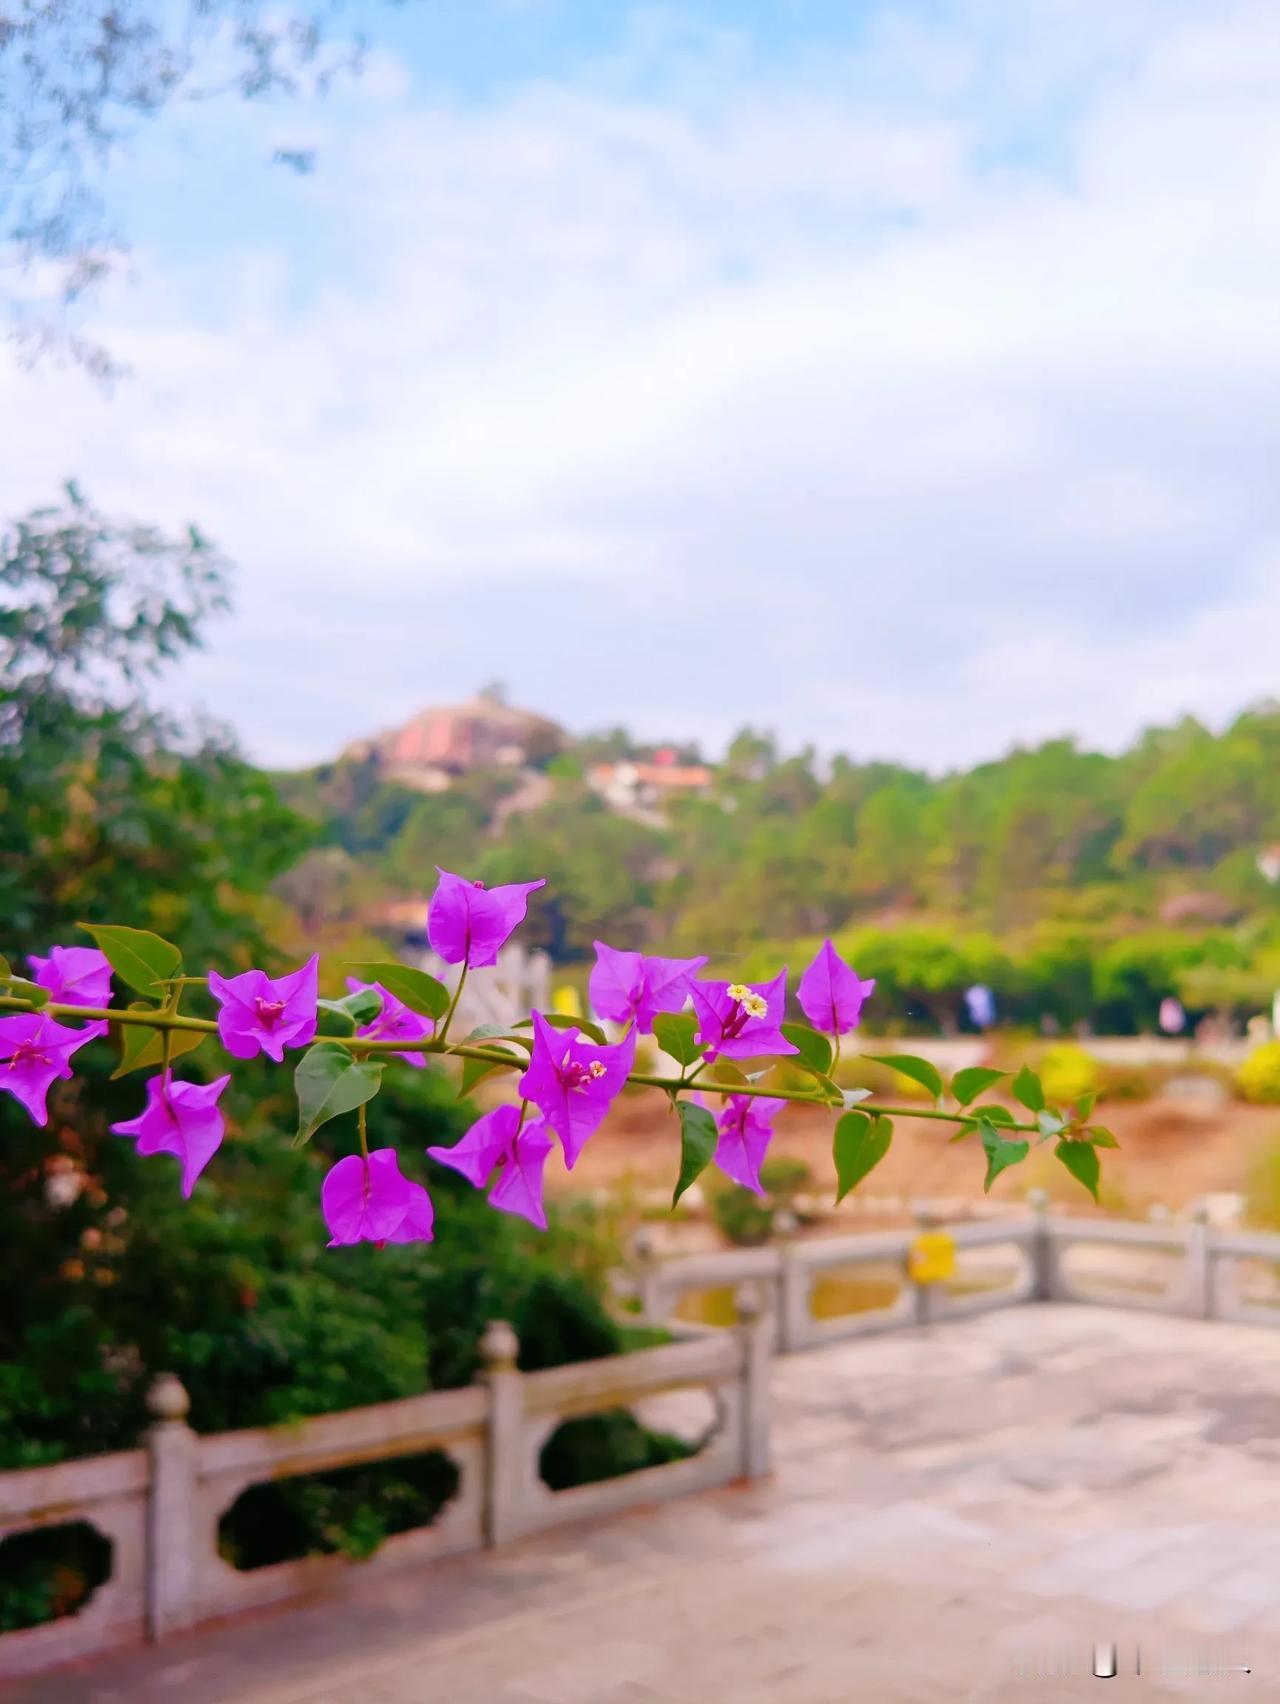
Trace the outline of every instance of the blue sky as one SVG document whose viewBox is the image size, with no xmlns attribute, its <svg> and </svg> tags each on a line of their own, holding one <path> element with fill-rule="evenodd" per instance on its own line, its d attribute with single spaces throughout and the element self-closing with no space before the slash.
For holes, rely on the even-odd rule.
<svg viewBox="0 0 1280 1704">
<path fill-rule="evenodd" d="M 74 473 L 101 506 L 166 523 L 196 519 L 238 563 L 237 610 L 172 692 L 229 720 L 262 760 L 301 763 L 491 678 L 577 728 L 627 721 L 646 734 L 697 735 L 713 749 L 745 720 L 773 727 L 785 741 L 946 766 L 1064 731 L 1113 747 L 1146 723 L 1191 710 L 1217 722 L 1280 683 L 1280 490 L 1277 486 L 1280 45 L 1270 4 L 963 0 L 650 6 L 408 1 L 338 14 L 373 42 L 365 74 L 314 103 L 188 106 L 141 130 L 110 161 L 106 185 L 134 246 L 134 268 L 96 304 L 94 328 L 133 369 L 109 399 L 73 370 L 0 368 L 0 406 L 25 429 L 0 470 L 0 507 L 15 515 Z M 308 178 L 269 163 L 279 147 L 317 150 Z"/>
</svg>

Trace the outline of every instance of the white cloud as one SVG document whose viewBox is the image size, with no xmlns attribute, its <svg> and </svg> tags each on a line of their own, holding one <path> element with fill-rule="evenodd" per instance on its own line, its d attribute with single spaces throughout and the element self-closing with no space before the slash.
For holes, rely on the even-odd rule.
<svg viewBox="0 0 1280 1704">
<path fill-rule="evenodd" d="M 1280 152 L 1280 45 L 1268 5 L 1075 8 L 1050 0 L 1019 10 L 970 0 L 934 26 L 891 6 L 857 52 L 762 70 L 733 41 L 644 38 L 645 77 L 629 80 L 625 55 L 587 73 L 468 106 L 416 98 L 402 68 L 384 63 L 375 86 L 307 114 L 296 132 L 322 159 L 285 226 L 187 256 L 161 245 L 140 256 L 140 287 L 111 299 L 104 334 L 136 376 L 108 402 L 65 373 L 0 376 L 0 405 L 24 427 L 0 474 L 3 509 L 16 513 L 74 470 L 99 502 L 170 522 L 194 515 L 241 563 L 238 619 L 185 679 L 267 759 L 300 761 L 490 676 L 578 725 L 618 720 L 718 740 L 746 719 L 771 722 L 788 738 L 945 764 L 1071 727 L 1113 746 L 1145 719 L 1191 709 L 1218 715 L 1274 684 L 1280 503 L 1274 484 L 1280 234 L 1270 163 Z M 279 142 L 279 119 L 210 113 L 153 168 L 158 183 L 180 156 L 245 161 Z"/>
</svg>

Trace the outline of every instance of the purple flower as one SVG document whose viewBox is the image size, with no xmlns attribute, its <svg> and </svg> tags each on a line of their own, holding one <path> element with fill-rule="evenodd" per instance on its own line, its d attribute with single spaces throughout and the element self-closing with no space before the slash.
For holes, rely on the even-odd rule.
<svg viewBox="0 0 1280 1704">
<path fill-rule="evenodd" d="M 105 1021 L 95 1021 L 76 1028 L 65 1026 L 43 1013 L 20 1013 L 0 1019 L 0 1086 L 15 1096 L 39 1126 L 47 1123 L 47 1093 L 54 1079 L 70 1080 L 74 1074 L 69 1062 L 72 1054 L 90 1040 L 106 1034 L 109 1026 Z"/>
<path fill-rule="evenodd" d="M 796 1054 L 798 1049 L 783 1036 L 779 1027 L 784 1017 L 787 973 L 785 966 L 770 983 L 746 984 L 711 981 L 694 982 L 691 993 L 699 1022 L 699 1039 L 706 1050 L 706 1058 Z"/>
<path fill-rule="evenodd" d="M 162 1073 L 146 1083 L 147 1103 L 142 1113 L 132 1120 L 110 1126 L 114 1134 L 137 1137 L 137 1154 L 148 1156 L 163 1152 L 175 1155 L 181 1164 L 183 1196 L 189 1198 L 199 1176 L 221 1144 L 224 1134 L 224 1117 L 216 1103 L 231 1078 L 229 1074 L 207 1084 L 173 1080 L 168 1073 Z"/>
<path fill-rule="evenodd" d="M 554 1146 L 553 1138 L 542 1120 L 521 1126 L 519 1109 L 503 1104 L 478 1120 L 453 1147 L 432 1146 L 426 1150 L 427 1154 L 459 1172 L 478 1188 L 483 1188 L 496 1168 L 498 1175 L 488 1197 L 491 1205 L 523 1217 L 542 1230 L 547 1224 L 543 1202 L 543 1173 L 546 1159 Z"/>
<path fill-rule="evenodd" d="M 262 1052 L 280 1064 L 286 1046 L 306 1046 L 314 1037 L 317 1025 L 318 955 L 313 955 L 301 969 L 278 979 L 270 979 L 262 970 L 254 969 L 226 979 L 211 970 L 207 986 L 221 1007 L 217 1019 L 220 1038 L 226 1050 L 236 1058 L 249 1059 Z"/>
<path fill-rule="evenodd" d="M 409 1198 L 405 1215 L 397 1229 L 385 1239 L 390 1243 L 431 1242 L 434 1238 L 434 1210 L 429 1194 L 423 1185 L 411 1181 L 407 1183 Z"/>
<path fill-rule="evenodd" d="M 349 977 L 346 984 L 350 993 L 373 989 L 382 999 L 382 1009 L 369 1023 L 356 1030 L 357 1036 L 367 1039 L 386 1040 L 427 1040 L 434 1034 L 434 1020 L 412 1010 L 379 983 L 365 983 Z M 403 1051 L 397 1054 L 397 1058 L 417 1068 L 426 1067 L 426 1056 L 420 1052 Z"/>
<path fill-rule="evenodd" d="M 589 1000 L 597 1016 L 622 1023 L 634 1020 L 640 1033 L 651 1033 L 656 1014 L 680 1012 L 687 1000 L 694 975 L 708 962 L 706 956 L 683 959 L 642 956 L 639 952 L 619 951 L 600 941 L 593 942 L 598 958 L 589 978 Z"/>
<path fill-rule="evenodd" d="M 95 948 L 53 946 L 48 957 L 28 954 L 28 963 L 32 970 L 32 980 L 49 991 L 51 999 L 57 1003 L 93 1007 L 106 1007 L 111 999 L 111 966 L 105 955 Z"/>
<path fill-rule="evenodd" d="M 772 1121 L 787 1103 L 781 1099 L 756 1096 L 736 1095 L 730 1097 L 717 1120 L 719 1137 L 714 1155 L 715 1164 L 733 1181 L 763 1197 L 764 1192 L 760 1179 L 760 1168 L 774 1133 Z"/>
<path fill-rule="evenodd" d="M 430 946 L 445 962 L 477 968 L 496 964 L 499 951 L 526 915 L 528 894 L 546 885 L 544 879 L 486 889 L 481 881 L 469 881 L 457 875 L 438 869 L 440 880 L 428 910 L 427 929 Z"/>
<path fill-rule="evenodd" d="M 329 1247 L 349 1245 L 362 1241 L 385 1242 L 431 1241 L 433 1234 L 433 1210 L 426 1189 L 402 1176 L 394 1148 L 374 1149 L 368 1156 L 350 1155 L 337 1162 L 327 1173 L 322 1188 L 322 1211 L 331 1236 Z"/>
<path fill-rule="evenodd" d="M 830 939 L 826 939 L 799 982 L 798 999 L 805 1016 L 816 1029 L 834 1035 L 844 1034 L 858 1025 L 863 1004 L 875 988 L 875 979 L 863 981 L 839 955 Z"/>
<path fill-rule="evenodd" d="M 571 1170 L 584 1145 L 603 1120 L 634 1063 L 636 1036 L 634 1028 L 620 1043 L 610 1046 L 582 1039 L 576 1026 L 557 1030 L 538 1011 L 533 1013 L 534 1045 L 529 1066 L 519 1083 L 520 1095 L 536 1104 L 550 1127 L 560 1136 L 564 1148 L 566 1167 Z"/>
</svg>

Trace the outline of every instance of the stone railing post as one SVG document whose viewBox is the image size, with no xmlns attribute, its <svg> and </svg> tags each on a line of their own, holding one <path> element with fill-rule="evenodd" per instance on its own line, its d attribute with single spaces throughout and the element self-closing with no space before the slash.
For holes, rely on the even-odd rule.
<svg viewBox="0 0 1280 1704">
<path fill-rule="evenodd" d="M 736 1328 L 742 1345 L 741 1394 L 742 1440 L 741 1474 L 747 1478 L 759 1478 L 770 1471 L 770 1367 L 773 1321 L 757 1285 L 741 1284 L 735 1292 Z"/>
<path fill-rule="evenodd" d="M 480 1348 L 489 1400 L 486 1454 L 485 1540 L 491 1547 L 513 1539 L 521 1529 L 524 1485 L 523 1437 L 524 1431 L 523 1398 L 517 1360 L 519 1344 L 512 1327 L 504 1321 L 490 1321 L 482 1335 Z"/>
<path fill-rule="evenodd" d="M 647 1323 L 662 1324 L 662 1290 L 660 1266 L 655 1235 L 651 1227 L 643 1225 L 636 1230 L 632 1243 L 634 1269 L 641 1316 Z"/>
<path fill-rule="evenodd" d="M 146 1561 L 146 1621 L 148 1636 L 153 1642 L 190 1624 L 195 1614 L 196 1563 L 193 1523 L 196 1498 L 196 1435 L 186 1423 L 190 1405 L 187 1391 L 174 1373 L 161 1373 L 152 1381 L 145 1402 L 153 1420 L 144 1440 L 150 1459 Z"/>
<path fill-rule="evenodd" d="M 908 1281 L 913 1293 L 913 1319 L 917 1326 L 929 1325 L 932 1315 L 931 1284 L 921 1282 L 912 1277 L 908 1266 Z M 937 1217 L 924 1202 L 914 1202 L 913 1207 L 913 1219 L 918 1230 L 927 1231 L 937 1224 Z"/>
<path fill-rule="evenodd" d="M 1048 1226 L 1049 1197 L 1045 1189 L 1033 1188 L 1027 1192 L 1027 1201 L 1035 1217 L 1032 1241 L 1029 1253 L 1032 1269 L 1031 1300 L 1044 1302 L 1054 1299 L 1055 1283 L 1054 1253 Z"/>
<path fill-rule="evenodd" d="M 779 1262 L 777 1288 L 777 1307 L 774 1341 L 778 1353 L 789 1353 L 805 1348 L 808 1337 L 809 1276 L 807 1271 L 795 1256 L 795 1238 L 800 1225 L 796 1215 L 788 1207 L 781 1207 L 774 1216 L 773 1227 Z"/>
<path fill-rule="evenodd" d="M 1202 1203 L 1194 1211 L 1189 1229 L 1185 1260 L 1184 1297 L 1186 1312 L 1193 1318 L 1211 1319 L 1214 1313 L 1214 1276 L 1210 1245 L 1211 1233 L 1207 1208 Z"/>
</svg>

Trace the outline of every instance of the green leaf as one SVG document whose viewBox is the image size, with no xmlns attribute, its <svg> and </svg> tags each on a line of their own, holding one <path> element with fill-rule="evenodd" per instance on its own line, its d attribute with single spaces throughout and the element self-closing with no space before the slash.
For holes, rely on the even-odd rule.
<svg viewBox="0 0 1280 1704">
<path fill-rule="evenodd" d="M 679 1173 L 672 1200 L 673 1208 L 710 1162 L 717 1144 L 718 1134 L 715 1120 L 709 1111 L 687 1100 L 680 1100 L 677 1106 L 681 1127 L 681 1156 Z"/>
<path fill-rule="evenodd" d="M 3 955 L 0 955 L 0 980 L 8 979 L 12 975 L 10 963 Z"/>
<path fill-rule="evenodd" d="M 1096 1090 L 1087 1092 L 1078 1099 L 1075 1105 L 1075 1118 L 1077 1122 L 1084 1123 L 1088 1119 L 1095 1107 L 1100 1094 Z"/>
<path fill-rule="evenodd" d="M 783 1022 L 780 1027 L 782 1035 L 798 1049 L 800 1058 L 809 1067 L 818 1074 L 825 1077 L 830 1070 L 833 1056 L 832 1045 L 828 1038 L 809 1026 L 798 1022 Z"/>
<path fill-rule="evenodd" d="M 128 985 L 144 995 L 159 996 L 165 992 L 164 983 L 181 973 L 182 960 L 180 950 L 171 943 L 148 931 L 113 925 L 90 925 L 81 923 L 77 926 L 90 934 L 115 971 Z"/>
<path fill-rule="evenodd" d="M 936 1067 L 926 1060 L 912 1055 L 897 1054 L 885 1056 L 865 1056 L 872 1060 L 890 1067 L 924 1087 L 936 1100 L 941 1098 L 944 1086 L 942 1078 Z"/>
<path fill-rule="evenodd" d="M 121 1024 L 121 1054 L 119 1063 L 112 1073 L 113 1081 L 141 1068 L 162 1066 L 164 1061 L 164 1031 L 137 1024 Z M 208 1038 L 209 1032 L 178 1029 L 171 1030 L 170 1062 L 195 1050 Z M 133 1002 L 128 1009 L 132 1011 L 148 1011 L 157 1009 L 142 1002 Z"/>
<path fill-rule="evenodd" d="M 518 1044 L 531 1052 L 534 1041 L 530 1035 L 513 1033 L 508 1025 L 494 1023 L 478 1025 L 464 1037 L 464 1042 L 487 1042 L 498 1039 Z"/>
<path fill-rule="evenodd" d="M 833 1139 L 833 1157 L 837 1178 L 837 1191 L 835 1199 L 837 1205 L 887 1154 L 892 1140 L 892 1121 L 884 1115 L 871 1116 L 865 1112 L 855 1110 L 844 1114 L 836 1123 Z"/>
<path fill-rule="evenodd" d="M 1065 1127 L 1066 1120 L 1047 1110 L 1042 1110 L 1036 1114 L 1036 1122 L 1041 1134 L 1041 1139 L 1047 1139 L 1060 1133 Z"/>
<path fill-rule="evenodd" d="M 356 962 L 347 967 L 362 981 L 380 983 L 391 994 L 412 1010 L 438 1021 L 448 1012 L 452 997 L 448 989 L 437 979 L 422 971 L 396 961 L 388 962 Z"/>
<path fill-rule="evenodd" d="M 608 1045 L 607 1037 L 604 1031 L 592 1021 L 583 1018 L 561 1013 L 539 1013 L 545 1022 L 555 1028 L 563 1030 L 573 1028 L 581 1031 L 599 1045 Z M 517 1029 L 532 1028 L 533 1024 L 532 1018 L 518 1020 L 513 1027 Z"/>
<path fill-rule="evenodd" d="M 1013 1114 L 1006 1108 L 1000 1105 L 984 1105 L 972 1108 L 972 1112 L 981 1117 L 982 1121 L 996 1126 L 1011 1126 L 1017 1122 Z"/>
<path fill-rule="evenodd" d="M 337 1000 L 317 999 L 318 1009 L 329 1011 L 349 1021 L 353 1031 L 362 1024 L 366 1024 L 379 1014 L 382 1008 L 381 996 L 374 990 L 368 989 L 351 993 Z"/>
<path fill-rule="evenodd" d="M 480 1060 L 465 1058 L 462 1062 L 461 1079 L 457 1099 L 466 1098 L 479 1083 L 498 1071 L 513 1068 L 523 1069 L 528 1061 L 513 1054 L 510 1058 L 510 1064 L 489 1060 Z"/>
<path fill-rule="evenodd" d="M 1100 1177 L 1100 1163 L 1095 1147 L 1087 1141 L 1060 1140 L 1055 1149 L 1055 1154 L 1066 1168 L 1088 1191 L 1097 1203 L 1098 1197 L 1098 1185 Z"/>
<path fill-rule="evenodd" d="M 1109 1129 L 1095 1126 L 1087 1129 L 1082 1132 L 1078 1139 L 1092 1144 L 1093 1146 L 1111 1149 L 1119 1149 L 1120 1144 Z"/>
<path fill-rule="evenodd" d="M 734 1062 L 721 1056 L 716 1059 L 710 1068 L 711 1078 L 716 1082 L 736 1088 L 747 1085 L 748 1078 Z M 706 1082 L 705 1077 L 700 1080 Z"/>
<path fill-rule="evenodd" d="M 32 982 L 25 978 L 10 975 L 6 980 L 6 985 L 13 996 L 25 1000 L 34 1009 L 39 1009 L 50 1003 L 51 997 L 49 990 L 42 985 Z"/>
<path fill-rule="evenodd" d="M 1012 1092 L 1022 1105 L 1036 1113 L 1044 1110 L 1046 1103 L 1043 1087 L 1037 1074 L 1024 1064 L 1015 1077 L 1012 1086 Z"/>
<path fill-rule="evenodd" d="M 310 1047 L 296 1067 L 294 1080 L 299 1106 L 299 1125 L 293 1146 L 301 1146 L 325 1123 L 370 1101 L 378 1093 L 385 1064 L 380 1061 L 354 1060 L 348 1049 L 336 1043 L 321 1041 Z"/>
<path fill-rule="evenodd" d="M 1006 1075 L 1006 1072 L 983 1066 L 973 1066 L 956 1072 L 951 1082 L 951 1093 L 960 1107 L 967 1107 L 981 1094 Z"/>
<path fill-rule="evenodd" d="M 693 1014 L 674 1014 L 660 1013 L 655 1017 L 653 1029 L 659 1048 L 683 1067 L 690 1065 L 700 1058 L 703 1050 L 697 1041 L 698 1021 Z"/>
<path fill-rule="evenodd" d="M 1025 1159 L 1029 1150 L 1029 1142 L 1025 1140 L 1011 1140 L 1001 1135 L 995 1127 L 986 1122 L 979 1126 L 983 1148 L 987 1158 L 987 1169 L 984 1181 L 984 1192 L 989 1192 L 995 1179 L 1005 1170 Z"/>
</svg>

